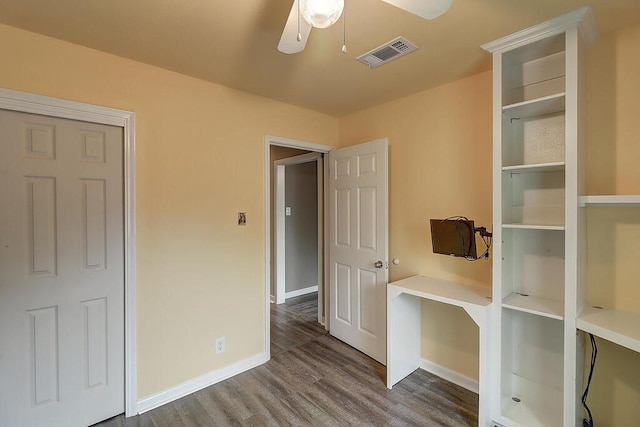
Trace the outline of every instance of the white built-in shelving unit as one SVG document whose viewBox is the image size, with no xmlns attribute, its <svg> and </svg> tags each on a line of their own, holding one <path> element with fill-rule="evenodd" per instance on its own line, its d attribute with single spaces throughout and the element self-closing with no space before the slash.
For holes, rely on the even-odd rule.
<svg viewBox="0 0 640 427">
<path fill-rule="evenodd" d="M 492 389 L 492 413 L 494 424 L 506 426 L 577 426 L 582 424 L 582 413 L 578 411 L 579 391 L 582 386 L 583 340 L 576 336 L 576 318 L 582 304 L 578 295 L 583 295 L 586 250 L 585 215 L 579 204 L 591 202 L 579 197 L 584 191 L 585 112 L 583 67 L 585 47 L 597 36 L 591 8 L 583 8 L 576 11 L 485 45 L 484 49 L 493 53 L 494 93 L 494 123 L 493 190 L 494 234 L 492 343 L 494 350 L 491 371 L 497 373 Z"/>
</svg>

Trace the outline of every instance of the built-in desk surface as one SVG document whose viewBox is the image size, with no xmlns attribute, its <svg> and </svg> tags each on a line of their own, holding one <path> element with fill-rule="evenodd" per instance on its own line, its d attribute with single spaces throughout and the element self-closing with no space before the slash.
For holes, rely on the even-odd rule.
<svg viewBox="0 0 640 427">
<path fill-rule="evenodd" d="M 391 388 L 416 369 L 422 366 L 421 347 L 422 300 L 427 299 L 463 308 L 479 327 L 480 344 L 479 359 L 479 379 L 478 383 L 479 399 L 479 425 L 484 426 L 490 425 L 488 394 L 488 325 L 490 318 L 491 288 L 466 285 L 451 281 L 423 276 L 414 276 L 409 278 L 389 283 L 387 290 L 387 387 Z"/>
<path fill-rule="evenodd" d="M 406 293 L 424 298 L 462 307 L 468 305 L 486 306 L 491 304 L 491 289 L 489 288 L 461 284 L 451 281 L 423 276 L 415 276 L 393 282 L 388 284 L 388 298 L 393 299 L 401 293 Z"/>
</svg>

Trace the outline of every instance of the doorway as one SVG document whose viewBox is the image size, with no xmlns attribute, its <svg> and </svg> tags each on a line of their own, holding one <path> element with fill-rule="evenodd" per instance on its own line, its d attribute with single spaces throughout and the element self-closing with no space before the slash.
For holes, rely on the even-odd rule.
<svg viewBox="0 0 640 427">
<path fill-rule="evenodd" d="M 271 150 L 274 160 L 274 180 L 272 200 L 273 204 L 273 233 L 275 244 L 272 256 L 274 268 L 272 286 L 276 304 L 283 304 L 286 299 L 317 292 L 323 279 L 323 163 L 322 153 L 310 152 L 290 157 L 280 158 L 284 155 L 290 154 L 290 149 L 272 146 Z M 322 307 L 320 303 L 318 315 L 319 322 L 323 323 Z"/>
<path fill-rule="evenodd" d="M 266 239 L 265 303 L 266 330 L 265 351 L 270 355 L 270 304 L 277 302 L 277 252 L 276 215 L 275 186 L 277 181 L 275 163 L 285 158 L 289 158 L 301 155 L 307 155 L 306 162 L 315 161 L 321 175 L 320 179 L 317 184 L 318 195 L 324 199 L 325 193 L 325 173 L 326 167 L 322 161 L 322 157 L 334 147 L 285 138 L 267 135 L 265 141 L 265 221 Z M 323 245 L 325 240 L 327 230 L 324 223 L 325 211 L 324 205 L 318 213 L 318 221 L 321 226 L 318 231 L 318 240 L 319 244 L 317 265 L 318 269 L 318 321 L 328 329 L 328 305 L 324 302 L 328 300 L 328 288 L 325 284 L 326 278 L 326 250 Z M 284 229 L 283 214 L 281 220 L 280 230 Z M 284 300 L 285 291 L 280 299 Z M 283 212 L 286 206 L 281 204 Z M 281 164 L 283 173 L 285 166 Z M 284 257 L 280 257 L 281 262 Z"/>
</svg>

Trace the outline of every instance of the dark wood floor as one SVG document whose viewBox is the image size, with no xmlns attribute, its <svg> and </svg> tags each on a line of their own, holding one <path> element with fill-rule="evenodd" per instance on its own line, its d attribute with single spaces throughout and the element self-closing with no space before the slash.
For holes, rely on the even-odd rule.
<svg viewBox="0 0 640 427">
<path fill-rule="evenodd" d="M 317 321 L 317 307 L 314 293 L 271 308 L 271 360 L 263 365 L 136 417 L 126 419 L 121 416 L 102 422 L 99 427 L 132 426 L 403 426 L 477 426 L 478 395 L 419 369 L 388 391 L 385 385 L 386 367 L 329 335 Z"/>
</svg>

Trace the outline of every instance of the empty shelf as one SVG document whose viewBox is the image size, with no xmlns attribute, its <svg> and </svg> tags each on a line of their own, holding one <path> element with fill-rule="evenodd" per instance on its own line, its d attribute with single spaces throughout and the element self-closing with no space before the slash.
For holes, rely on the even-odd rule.
<svg viewBox="0 0 640 427">
<path fill-rule="evenodd" d="M 640 206 L 640 195 L 593 195 L 589 196 L 580 196 L 580 205 L 583 206 L 598 206 L 596 205 L 605 206 Z"/>
<path fill-rule="evenodd" d="M 577 328 L 640 353 L 640 314 L 612 309 L 600 309 L 589 307 L 584 309 L 577 319 Z"/>
<path fill-rule="evenodd" d="M 517 293 L 512 293 L 503 299 L 502 307 L 507 308 L 559 320 L 563 320 L 564 306 L 563 302 L 555 300 Z"/>
</svg>

